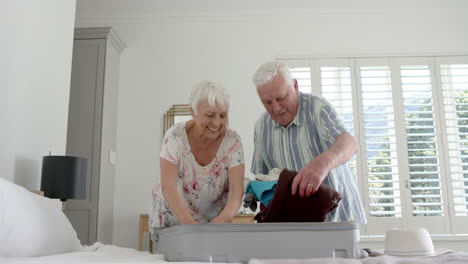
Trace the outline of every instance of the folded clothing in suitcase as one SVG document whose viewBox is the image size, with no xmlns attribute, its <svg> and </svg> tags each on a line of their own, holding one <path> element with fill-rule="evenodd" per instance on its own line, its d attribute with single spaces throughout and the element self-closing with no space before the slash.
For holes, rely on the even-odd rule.
<svg viewBox="0 0 468 264">
<path fill-rule="evenodd" d="M 267 223 L 245 224 L 214 224 L 178 225 L 167 228 L 160 232 L 158 253 L 163 254 L 167 261 L 241 262 L 247 262 L 250 258 L 265 259 L 295 259 L 318 258 L 360 258 L 359 237 L 359 225 L 354 222 L 328 222 L 324 223 Z"/>
</svg>

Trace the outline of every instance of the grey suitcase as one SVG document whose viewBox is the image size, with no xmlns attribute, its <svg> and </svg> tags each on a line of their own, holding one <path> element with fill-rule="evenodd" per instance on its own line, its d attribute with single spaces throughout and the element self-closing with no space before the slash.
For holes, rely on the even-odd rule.
<svg viewBox="0 0 468 264">
<path fill-rule="evenodd" d="M 245 224 L 213 224 L 179 225 L 164 229 L 160 233 L 159 247 L 157 253 L 164 254 L 165 260 L 170 261 L 235 262 L 246 262 L 251 258 L 266 259 L 295 259 L 318 258 L 360 258 L 359 239 L 359 225 L 354 222 L 342 222 L 328 223 L 267 223 Z"/>
</svg>

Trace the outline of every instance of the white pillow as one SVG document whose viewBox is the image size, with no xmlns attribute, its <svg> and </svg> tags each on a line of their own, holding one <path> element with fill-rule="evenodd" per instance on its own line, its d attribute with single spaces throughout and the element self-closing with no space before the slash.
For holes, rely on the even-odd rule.
<svg viewBox="0 0 468 264">
<path fill-rule="evenodd" d="M 50 199 L 31 192 L 20 186 L 1 178 L 0 179 L 0 256 L 9 257 L 28 257 L 49 255 L 80 251 L 82 247 L 76 233 L 68 219 L 62 211 L 59 199 Z"/>
</svg>

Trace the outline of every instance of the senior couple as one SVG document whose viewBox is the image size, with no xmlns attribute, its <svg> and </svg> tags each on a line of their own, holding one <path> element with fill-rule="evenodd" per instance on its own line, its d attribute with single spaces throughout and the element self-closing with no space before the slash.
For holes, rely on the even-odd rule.
<svg viewBox="0 0 468 264">
<path fill-rule="evenodd" d="M 285 64 L 275 61 L 262 64 L 253 76 L 258 95 L 266 111 L 256 122 L 254 138 L 254 151 L 251 172 L 255 174 L 267 174 L 273 168 L 285 168 L 298 172 L 292 183 L 291 193 L 307 197 L 316 192 L 321 184 L 325 184 L 342 194 L 342 200 L 339 206 L 327 216 L 326 221 L 356 221 L 364 225 L 366 220 L 354 177 L 347 162 L 358 151 L 358 146 L 353 136 L 346 130 L 331 104 L 321 97 L 299 92 L 298 84 Z M 160 156 L 161 182 L 153 188 L 153 206 L 150 218 L 150 228 L 153 240 L 157 246 L 159 230 L 178 224 L 215 223 L 229 223 L 240 208 L 243 194 L 244 164 L 243 150 L 240 137 L 235 131 L 227 127 L 229 104 L 229 96 L 222 87 L 212 82 L 204 81 L 194 87 L 190 96 L 190 106 L 193 119 L 184 123 L 177 123 L 166 132 L 162 145 Z"/>
</svg>

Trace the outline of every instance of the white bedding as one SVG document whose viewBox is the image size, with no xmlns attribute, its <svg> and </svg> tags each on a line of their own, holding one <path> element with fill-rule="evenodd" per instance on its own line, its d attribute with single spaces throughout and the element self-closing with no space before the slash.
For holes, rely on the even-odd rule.
<svg viewBox="0 0 468 264">
<path fill-rule="evenodd" d="M 163 260 L 163 255 L 151 254 L 148 252 L 138 251 L 135 249 L 118 247 L 111 245 L 104 245 L 100 243 L 95 243 L 94 245 L 85 247 L 83 251 L 70 253 L 47 256 L 37 257 L 6 258 L 0 257 L 0 264 L 69 264 L 77 263 L 90 264 L 116 263 L 125 264 L 129 264 L 134 263 L 138 264 L 143 263 L 170 263 Z M 202 263 L 200 262 L 183 262 L 186 263 Z"/>
<path fill-rule="evenodd" d="M 63 254 L 39 257 L 3 258 L 0 257 L 0 264 L 70 264 L 75 263 L 92 264 L 115 263 L 123 264 L 140 263 L 178 263 L 176 262 L 167 262 L 163 260 L 163 256 L 135 250 L 130 248 L 124 248 L 111 245 L 104 245 L 99 242 L 91 246 L 85 247 L 83 251 Z M 254 259 L 249 261 L 249 264 L 337 264 L 430 264 L 468 264 L 468 252 L 456 252 L 434 257 L 403 258 L 384 256 L 361 259 L 316 259 L 294 260 L 260 260 Z M 187 263 L 199 264 L 208 262 L 182 262 Z"/>
<path fill-rule="evenodd" d="M 153 255 L 148 252 L 143 252 L 132 249 L 98 243 L 82 248 L 75 232 L 68 219 L 59 208 L 59 202 L 32 193 L 20 186 L 0 178 L 0 255 L 9 257 L 0 257 L 0 264 L 67 264 L 78 263 L 89 264 L 120 263 L 124 264 L 137 263 L 169 263 L 164 260 L 162 255 Z M 295 260 L 250 260 L 249 264 L 303 264 L 313 264 L 317 263 L 334 264 L 407 264 L 411 263 L 422 264 L 468 264 L 468 252 L 456 252 L 435 257 L 425 258 L 397 258 L 388 256 L 367 258 L 358 260 L 348 259 L 317 259 Z M 183 262 L 187 263 L 207 263 L 205 262 Z"/>
<path fill-rule="evenodd" d="M 249 264 L 468 264 L 468 252 L 454 252 L 432 257 L 398 257 L 386 256 L 372 257 L 361 259 L 336 259 L 324 258 L 297 260 L 263 260 L 253 259 L 249 261 Z"/>
</svg>

